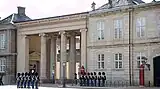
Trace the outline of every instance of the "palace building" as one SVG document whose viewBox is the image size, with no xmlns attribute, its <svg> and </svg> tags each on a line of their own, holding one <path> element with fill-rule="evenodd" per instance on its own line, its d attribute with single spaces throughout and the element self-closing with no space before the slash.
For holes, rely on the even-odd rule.
<svg viewBox="0 0 160 89">
<path fill-rule="evenodd" d="M 86 72 L 106 72 L 107 80 L 112 81 L 126 81 L 130 84 L 134 85 L 139 83 L 139 75 L 140 65 L 145 63 L 145 84 L 158 85 L 160 80 L 160 76 L 158 63 L 160 63 L 160 23 L 160 1 L 154 1 L 150 3 L 145 3 L 140 0 L 109 0 L 109 2 L 98 8 L 95 8 L 95 3 L 92 4 L 92 11 L 72 14 L 52 17 L 36 19 L 27 21 L 21 21 L 15 22 L 17 29 L 17 72 L 23 72 L 30 71 L 32 68 L 40 74 L 40 79 L 46 82 L 52 78 L 52 73 L 54 72 L 56 80 L 63 79 L 64 74 L 68 80 L 75 78 L 74 77 L 74 73 L 78 73 L 80 67 L 84 65 Z"/>
</svg>

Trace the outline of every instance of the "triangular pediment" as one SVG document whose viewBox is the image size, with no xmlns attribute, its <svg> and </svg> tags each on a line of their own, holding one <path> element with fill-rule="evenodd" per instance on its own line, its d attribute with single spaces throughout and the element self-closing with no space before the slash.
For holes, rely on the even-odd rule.
<svg viewBox="0 0 160 89">
<path fill-rule="evenodd" d="M 29 54 L 30 59 L 39 59 L 40 57 L 40 52 L 33 52 Z"/>
</svg>

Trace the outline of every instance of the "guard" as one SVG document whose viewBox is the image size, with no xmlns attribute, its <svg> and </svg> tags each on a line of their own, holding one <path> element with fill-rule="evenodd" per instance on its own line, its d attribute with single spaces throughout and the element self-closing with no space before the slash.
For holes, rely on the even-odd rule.
<svg viewBox="0 0 160 89">
<path fill-rule="evenodd" d="M 29 71 L 27 78 L 27 88 L 30 88 L 31 80 L 31 73 Z"/>
<path fill-rule="evenodd" d="M 101 78 L 102 80 L 101 72 L 97 73 L 99 74 L 98 79 L 98 87 L 102 86 L 101 85 Z"/>
<path fill-rule="evenodd" d="M 94 86 L 93 81 L 94 81 L 94 77 L 92 71 L 91 74 L 91 86 Z"/>
<path fill-rule="evenodd" d="M 35 78 L 35 74 L 34 71 L 31 75 L 31 83 L 32 89 L 34 89 Z"/>
<path fill-rule="evenodd" d="M 106 72 L 102 72 L 103 77 L 102 78 L 102 85 L 104 88 L 106 79 L 105 73 Z"/>
<path fill-rule="evenodd" d="M 77 84 L 77 74 L 75 72 L 75 78 L 74 76 L 76 86 Z"/>
<path fill-rule="evenodd" d="M 84 79 L 83 83 L 84 81 L 84 86 L 87 86 L 87 81 L 86 76 L 86 72 L 84 72 Z"/>
<path fill-rule="evenodd" d="M 38 89 L 39 77 L 37 71 L 35 74 L 35 89 Z"/>
<path fill-rule="evenodd" d="M 23 88 L 24 80 L 24 73 L 21 73 L 21 78 L 20 76 L 21 80 L 21 85 L 20 83 L 21 88 Z"/>
<path fill-rule="evenodd" d="M 85 78 L 84 74 L 86 73 L 83 73 L 82 76 L 82 86 L 85 86 Z"/>
<path fill-rule="evenodd" d="M 20 88 L 20 80 L 21 82 L 20 77 L 20 73 L 17 73 L 17 79 L 16 77 L 17 83 L 17 88 Z"/>
<path fill-rule="evenodd" d="M 82 86 L 82 76 L 81 74 L 79 78 L 80 82 L 80 86 Z"/>
<path fill-rule="evenodd" d="M 86 74 L 87 86 L 89 86 L 89 77 L 90 73 L 89 72 Z"/>
<path fill-rule="evenodd" d="M 97 76 L 95 71 L 94 74 L 94 85 L 97 86 Z"/>
<path fill-rule="evenodd" d="M 91 86 L 92 79 L 91 74 L 90 72 L 88 76 L 89 78 L 89 86 Z"/>
<path fill-rule="evenodd" d="M 28 74 L 26 71 L 24 78 L 24 88 L 26 88 L 27 82 L 28 78 L 27 80 Z"/>
</svg>

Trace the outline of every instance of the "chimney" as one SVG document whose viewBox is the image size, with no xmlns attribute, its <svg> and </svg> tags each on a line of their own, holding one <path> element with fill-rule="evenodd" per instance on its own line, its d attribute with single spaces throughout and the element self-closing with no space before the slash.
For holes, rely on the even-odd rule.
<svg viewBox="0 0 160 89">
<path fill-rule="evenodd" d="M 19 7 L 21 6 L 17 7 L 18 9 L 18 15 L 25 15 L 25 7 Z"/>
<path fill-rule="evenodd" d="M 156 0 L 151 1 L 154 2 L 156 2 Z"/>
<path fill-rule="evenodd" d="M 91 7 L 94 12 L 95 9 L 95 5 L 96 5 L 94 1 L 91 5 L 93 5 Z"/>
<path fill-rule="evenodd" d="M 108 0 L 109 6 L 109 8 L 112 8 L 112 0 Z"/>
</svg>

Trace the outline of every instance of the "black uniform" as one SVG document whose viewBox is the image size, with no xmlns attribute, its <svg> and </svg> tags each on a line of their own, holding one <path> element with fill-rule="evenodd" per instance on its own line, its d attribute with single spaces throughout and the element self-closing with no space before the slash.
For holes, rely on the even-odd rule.
<svg viewBox="0 0 160 89">
<path fill-rule="evenodd" d="M 22 89 L 24 86 L 24 77 L 25 79 L 24 73 L 22 73 L 20 79 L 21 77 L 21 82 L 20 83 Z"/>
<path fill-rule="evenodd" d="M 94 74 L 94 85 L 97 86 L 97 76 L 95 71 Z"/>
<path fill-rule="evenodd" d="M 92 71 L 91 73 L 91 77 L 90 75 L 91 79 L 91 86 L 95 86 L 93 85 L 94 77 Z"/>
<path fill-rule="evenodd" d="M 104 88 L 105 85 L 106 77 L 104 72 L 101 74 L 103 75 L 102 80 L 102 85 Z"/>
<path fill-rule="evenodd" d="M 20 77 L 20 73 L 17 73 L 17 77 L 16 80 L 17 84 L 17 88 L 20 88 L 20 80 L 21 82 Z"/>
<path fill-rule="evenodd" d="M 35 74 L 35 89 L 38 89 L 39 77 L 37 71 Z"/>
<path fill-rule="evenodd" d="M 27 78 L 27 88 L 30 88 L 31 80 L 31 73 L 29 71 Z"/>
<path fill-rule="evenodd" d="M 75 81 L 76 86 L 77 84 L 77 76 L 76 72 L 74 77 Z"/>
<path fill-rule="evenodd" d="M 101 85 L 101 78 L 102 80 L 101 72 L 99 72 L 98 81 L 98 87 L 102 86 Z"/>
</svg>

